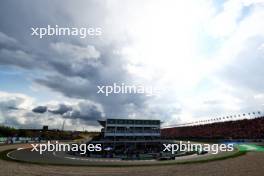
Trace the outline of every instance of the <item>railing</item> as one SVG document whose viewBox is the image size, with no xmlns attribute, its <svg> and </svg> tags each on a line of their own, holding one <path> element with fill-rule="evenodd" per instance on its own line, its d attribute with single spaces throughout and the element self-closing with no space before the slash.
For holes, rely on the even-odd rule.
<svg viewBox="0 0 264 176">
<path fill-rule="evenodd" d="M 160 130 L 107 130 L 106 133 L 160 133 Z"/>
</svg>

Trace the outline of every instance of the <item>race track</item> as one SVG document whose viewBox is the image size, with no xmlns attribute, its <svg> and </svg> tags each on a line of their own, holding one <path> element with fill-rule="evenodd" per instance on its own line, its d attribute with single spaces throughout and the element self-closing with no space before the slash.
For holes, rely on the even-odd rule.
<svg viewBox="0 0 264 176">
<path fill-rule="evenodd" d="M 41 155 L 39 152 L 33 151 L 28 147 L 20 147 L 16 150 L 9 151 L 7 154 L 8 157 L 13 160 L 26 162 L 31 163 L 35 163 L 55 165 L 77 165 L 84 166 L 82 165 L 89 166 L 128 166 L 159 165 L 174 164 L 189 163 L 196 162 L 205 161 L 213 159 L 217 159 L 234 155 L 239 151 L 227 152 L 221 152 L 215 155 L 211 153 L 200 155 L 195 154 L 177 157 L 175 160 L 171 160 L 159 161 L 154 159 L 144 160 L 124 160 L 116 158 L 93 158 L 82 156 L 76 156 L 68 154 L 65 152 L 45 152 Z"/>
<path fill-rule="evenodd" d="M 220 176 L 224 175 L 241 176 L 262 176 L 264 172 L 264 152 L 250 152 L 246 154 L 238 157 L 221 160 L 213 161 L 204 163 L 182 164 L 155 166 L 145 166 L 123 167 L 106 167 L 68 166 L 62 166 L 37 164 L 33 164 L 17 162 L 10 161 L 0 160 L 0 166 L 1 170 L 0 175 L 7 176 L 42 176 L 46 175 L 67 176 L 85 176 L 83 175 L 100 176 L 106 175 L 110 176 L 114 175 L 141 176 L 165 176 L 169 175 L 190 176 L 202 176 L 207 175 Z M 17 148 L 21 147 L 24 148 L 27 146 L 23 145 L 16 145 L 0 146 L 0 151 L 1 151 L 13 148 Z M 54 160 L 55 158 L 52 156 Z"/>
</svg>

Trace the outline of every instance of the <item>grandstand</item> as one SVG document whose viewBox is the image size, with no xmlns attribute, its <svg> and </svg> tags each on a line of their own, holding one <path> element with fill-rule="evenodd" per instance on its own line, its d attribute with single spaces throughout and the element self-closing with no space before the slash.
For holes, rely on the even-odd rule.
<svg viewBox="0 0 264 176">
<path fill-rule="evenodd" d="M 167 139 L 203 139 L 201 140 L 209 139 L 207 140 L 214 139 L 219 139 L 232 140 L 237 139 L 244 140 L 248 139 L 253 140 L 251 139 L 258 140 L 263 140 L 264 138 L 264 116 L 263 116 L 252 119 L 244 119 L 232 121 L 216 122 L 215 123 L 203 124 L 185 126 L 173 127 L 165 128 L 161 129 L 161 134 L 162 138 Z"/>
<path fill-rule="evenodd" d="M 140 158 L 139 154 L 155 153 L 159 153 L 161 147 L 160 134 L 160 124 L 161 124 L 160 120 L 134 119 L 114 119 L 110 118 L 105 120 L 98 120 L 99 124 L 103 127 L 101 130 L 101 135 L 88 142 L 98 144 L 96 143 L 101 143 L 103 147 L 107 152 L 103 153 L 103 155 L 107 154 L 114 155 L 119 155 L 119 157 L 125 154 L 128 157 L 139 156 L 136 158 Z"/>
</svg>

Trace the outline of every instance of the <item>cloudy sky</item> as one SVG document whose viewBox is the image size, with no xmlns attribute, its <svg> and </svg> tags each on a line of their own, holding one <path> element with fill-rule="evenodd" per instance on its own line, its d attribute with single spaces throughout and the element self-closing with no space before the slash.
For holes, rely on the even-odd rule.
<svg viewBox="0 0 264 176">
<path fill-rule="evenodd" d="M 66 118 L 65 128 L 71 130 L 84 128 L 90 130 L 98 129 L 97 119 L 112 117 L 153 119 L 161 119 L 167 125 L 187 122 L 229 114 L 258 111 L 262 111 L 264 103 L 264 4 L 262 0 L 211 0 L 175 1 L 151 0 L 61 1 L 24 1 L 0 1 L 0 124 L 23 128 L 38 128 L 44 125 L 48 125 L 52 128 L 60 128 Z M 47 25 L 65 27 L 98 27 L 102 29 L 102 36 L 81 38 L 76 36 L 47 36 L 41 39 L 31 35 L 31 27 L 47 27 Z M 159 93 L 152 96 L 144 94 L 112 94 L 108 96 L 97 94 L 97 85 L 111 85 L 115 83 L 124 83 L 130 85 L 141 85 L 158 89 Z"/>
</svg>

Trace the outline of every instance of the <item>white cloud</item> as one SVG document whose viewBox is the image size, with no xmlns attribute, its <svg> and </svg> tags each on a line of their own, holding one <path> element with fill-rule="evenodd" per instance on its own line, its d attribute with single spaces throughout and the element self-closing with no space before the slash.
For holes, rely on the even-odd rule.
<svg viewBox="0 0 264 176">
<path fill-rule="evenodd" d="M 24 117 L 21 116 L 20 112 L 24 111 L 25 109 L 29 109 L 33 107 L 33 105 L 34 99 L 23 94 L 15 93 L 0 92 L 0 114 L 1 112 L 0 121 L 1 123 L 5 123 L 7 119 L 11 119 L 10 120 L 15 122 L 16 121 L 22 123 L 24 122 Z"/>
<path fill-rule="evenodd" d="M 12 93 L 4 92 L 0 91 L 0 108 L 9 108 L 7 107 L 13 108 L 17 108 L 26 109 L 31 108 L 33 107 L 34 99 L 30 97 L 23 94 L 17 93 Z"/>
<path fill-rule="evenodd" d="M 231 35 L 234 33 L 237 27 L 237 21 L 238 19 L 241 15 L 243 7 L 243 5 L 242 1 L 232 0 L 234 1 L 228 1 L 224 4 L 223 11 L 220 11 L 222 12 L 216 14 L 210 22 L 209 29 L 210 32 L 213 36 L 218 37 L 227 37 Z"/>
<path fill-rule="evenodd" d="M 188 2 L 182 4 L 177 2 L 173 3 L 152 3 L 142 15 L 137 26 L 130 29 L 138 29 L 131 32 L 134 37 L 133 45 L 125 48 L 120 53 L 131 60 L 130 65 L 128 67 L 131 73 L 139 76 L 148 83 L 155 84 L 156 87 L 162 88 L 163 93 L 157 101 L 162 102 L 165 112 L 164 104 L 172 106 L 172 102 L 180 104 L 182 109 L 181 114 L 175 116 L 175 120 L 181 117 L 182 121 L 190 121 L 196 118 L 205 118 L 214 115 L 228 114 L 228 113 L 259 110 L 263 103 L 259 102 L 254 102 L 252 98 L 256 94 L 253 85 L 244 85 L 231 83 L 229 77 L 233 70 L 227 70 L 228 66 L 235 65 L 246 68 L 258 63 L 256 58 L 252 58 L 252 63 L 241 58 L 240 54 L 246 51 L 250 56 L 255 57 L 256 48 L 248 46 L 252 44 L 251 40 L 257 41 L 258 40 L 263 41 L 264 32 L 264 6 L 258 3 L 237 1 L 228 1 L 224 2 L 223 9 L 217 12 L 210 2 L 201 1 L 201 6 L 192 3 L 187 7 Z M 199 44 L 208 46 L 217 44 L 218 47 L 209 55 L 205 53 L 200 54 L 200 48 Z M 258 79 L 257 82 L 262 82 L 258 78 L 262 73 L 252 68 L 248 74 L 249 79 Z M 207 36 L 201 40 L 209 40 L 201 44 L 198 38 L 204 35 Z M 243 75 L 245 77 L 236 77 L 237 82 L 248 79 Z M 250 13 L 245 14 L 245 8 L 250 8 Z M 218 102 L 217 104 L 210 103 L 204 104 L 205 101 Z M 158 103 L 152 100 L 152 104 Z M 170 117 L 174 118 L 173 112 Z M 261 46 L 257 47 L 261 50 Z"/>
</svg>

